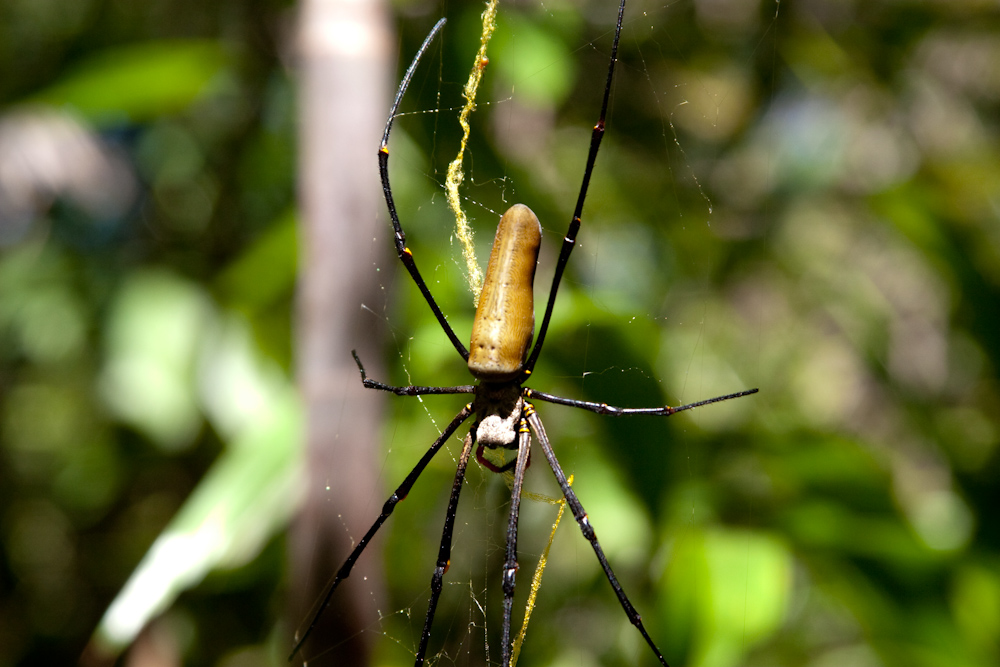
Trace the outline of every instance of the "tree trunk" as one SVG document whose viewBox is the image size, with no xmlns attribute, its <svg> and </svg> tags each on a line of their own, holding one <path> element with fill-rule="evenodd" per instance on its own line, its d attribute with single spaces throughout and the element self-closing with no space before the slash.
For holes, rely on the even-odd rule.
<svg viewBox="0 0 1000 667">
<path fill-rule="evenodd" d="M 364 391 L 350 351 L 356 348 L 373 376 L 381 376 L 381 346 L 371 317 L 366 317 L 361 305 L 381 298 L 374 268 L 385 265 L 390 247 L 377 178 L 377 151 L 389 100 L 392 67 L 388 8 L 379 0 L 304 0 L 301 6 L 298 51 L 300 90 L 299 192 L 301 219 L 300 280 L 297 309 L 297 374 L 305 406 L 307 447 L 307 500 L 290 534 L 291 600 L 290 623 L 301 624 L 326 583 L 375 518 L 382 501 L 377 470 L 382 399 L 378 392 Z M 381 559 L 377 540 L 358 562 L 350 578 L 338 590 L 303 656 L 323 654 L 323 663 L 359 666 L 368 665 L 373 637 L 361 631 L 375 620 L 384 598 Z"/>
</svg>

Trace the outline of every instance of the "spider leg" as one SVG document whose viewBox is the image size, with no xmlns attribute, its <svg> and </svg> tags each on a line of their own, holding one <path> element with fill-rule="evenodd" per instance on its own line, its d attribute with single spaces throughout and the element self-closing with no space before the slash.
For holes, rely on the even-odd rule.
<svg viewBox="0 0 1000 667">
<path fill-rule="evenodd" d="M 524 365 L 526 375 L 533 371 L 547 331 L 561 279 L 570 255 L 575 246 L 576 237 L 581 225 L 583 208 L 598 152 L 605 130 L 605 122 L 612 84 L 626 0 L 621 0 L 619 8 L 607 77 L 599 119 L 593 129 L 590 147 L 581 187 L 571 223 L 564 239 L 557 262 L 544 316 L 532 351 Z"/>
<path fill-rule="evenodd" d="M 510 637 L 510 630 L 516 574 L 518 569 L 517 554 L 517 536 L 519 508 L 525 471 L 528 465 L 530 446 L 530 432 L 526 421 L 522 417 L 518 439 L 518 451 L 511 494 L 511 502 L 506 541 L 506 558 L 503 573 L 503 591 L 504 595 L 502 633 L 502 667 L 510 667 L 512 648 Z"/>
<path fill-rule="evenodd" d="M 441 19 L 435 25 L 422 44 L 402 79 L 387 120 L 378 154 L 379 169 L 383 191 L 394 230 L 394 241 L 397 254 L 427 302 L 442 328 L 464 360 L 468 360 L 469 353 L 452 329 L 417 268 L 412 252 L 406 245 L 406 237 L 402 228 L 391 191 L 388 169 L 388 161 L 389 157 L 388 142 L 392 125 L 403 97 L 418 65 L 434 38 L 447 20 Z"/>
<path fill-rule="evenodd" d="M 364 386 L 367 388 L 390 392 L 402 396 L 410 396 L 440 394 L 458 394 L 475 393 L 475 385 L 441 387 L 431 386 L 403 386 L 399 387 L 385 384 L 368 378 L 361 361 L 355 350 L 352 350 L 352 354 L 358 366 Z"/>
<path fill-rule="evenodd" d="M 531 404 L 526 403 L 525 416 L 546 457 L 567 502 L 584 536 L 590 543 L 603 569 L 605 574 L 629 620 L 639 631 L 660 662 L 665 667 L 669 666 L 662 654 L 649 635 L 642 623 L 640 616 L 629 600 L 608 562 L 584 509 L 570 485 L 555 455 L 540 419 Z"/>
<path fill-rule="evenodd" d="M 471 402 L 461 410 L 432 445 L 384 504 L 381 513 L 345 561 L 328 587 L 304 634 L 296 642 L 288 658 L 289 663 L 300 650 L 315 628 L 321 616 L 328 606 L 335 590 L 344 579 L 348 578 L 355 563 L 376 533 L 392 513 L 396 505 L 405 498 L 416 481 L 425 468 L 447 440 L 473 412 Z M 467 453 L 462 453 L 467 459 Z"/>
<path fill-rule="evenodd" d="M 442 589 L 443 576 L 450 566 L 450 555 L 453 531 L 459 498 L 463 483 L 468 462 L 473 448 L 474 440 L 471 432 L 466 436 L 456 472 L 444 524 L 437 563 L 431 578 L 431 595 L 418 650 L 415 658 L 414 667 L 420 667 L 424 663 L 426 651 L 431 632 L 431 627 Z M 468 405 L 467 410 L 472 409 Z"/>
<path fill-rule="evenodd" d="M 578 408 L 604 415 L 615 416 L 636 415 L 666 416 L 710 404 L 754 394 L 758 392 L 757 388 L 742 391 L 726 395 L 715 397 L 676 407 L 667 406 L 646 408 L 627 408 L 612 406 L 607 404 L 566 398 L 533 390 L 526 388 L 526 397 L 538 399 L 546 402 Z"/>
</svg>

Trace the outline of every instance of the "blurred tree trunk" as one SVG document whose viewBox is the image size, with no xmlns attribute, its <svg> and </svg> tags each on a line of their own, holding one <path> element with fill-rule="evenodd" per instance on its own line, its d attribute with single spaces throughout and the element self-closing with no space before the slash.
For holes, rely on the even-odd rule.
<svg viewBox="0 0 1000 667">
<path fill-rule="evenodd" d="M 370 525 L 382 504 L 377 465 L 382 401 L 378 393 L 364 390 L 350 352 L 356 348 L 373 376 L 381 377 L 381 344 L 361 306 L 380 298 L 373 268 L 391 261 L 389 240 L 380 228 L 383 208 L 378 185 L 376 156 L 388 103 L 392 73 L 390 25 L 387 5 L 379 0 L 304 0 L 301 6 L 298 51 L 300 70 L 299 196 L 301 216 L 301 267 L 297 309 L 297 372 L 307 415 L 307 499 L 290 535 L 291 598 L 290 623 L 301 624 L 323 587 Z M 384 597 L 377 541 L 357 564 L 349 580 L 339 588 L 303 656 L 324 654 L 324 662 L 361 666 L 369 663 L 372 636 L 360 631 L 375 619 Z"/>
</svg>

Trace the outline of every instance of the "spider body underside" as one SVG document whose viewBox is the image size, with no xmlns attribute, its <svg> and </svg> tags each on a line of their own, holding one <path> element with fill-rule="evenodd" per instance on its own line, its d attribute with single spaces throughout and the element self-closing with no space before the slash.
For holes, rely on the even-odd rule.
<svg viewBox="0 0 1000 667">
<path fill-rule="evenodd" d="M 475 434 L 475 441 L 479 446 L 489 448 L 503 448 L 512 449 L 516 447 L 515 441 L 525 405 L 520 386 L 515 384 L 497 385 L 480 384 L 477 388 L 476 397 L 473 408 L 476 412 L 476 421 L 472 430 Z"/>
<path fill-rule="evenodd" d="M 474 416 L 473 425 L 463 441 L 446 515 L 437 561 L 431 580 L 431 596 L 414 662 L 415 667 L 423 665 L 444 575 L 449 566 L 453 528 L 466 469 L 475 444 L 477 461 L 494 472 L 514 470 L 503 573 L 502 667 L 510 667 L 512 651 L 510 629 L 517 568 L 517 526 L 522 487 L 533 435 L 541 449 L 584 536 L 588 540 L 629 621 L 637 628 L 662 666 L 669 667 L 622 588 L 606 558 L 585 511 L 562 470 L 541 421 L 530 399 L 574 407 L 609 416 L 632 415 L 668 416 L 684 410 L 755 393 L 752 389 L 676 407 L 626 408 L 550 395 L 524 386 L 535 365 L 545 337 L 561 278 L 581 224 L 582 210 L 605 124 L 625 3 L 621 0 L 600 116 L 593 130 L 590 148 L 576 208 L 558 258 L 543 319 L 533 346 L 534 314 L 532 291 L 541 233 L 537 218 L 525 205 L 515 204 L 501 217 L 473 327 L 470 351 L 459 341 L 420 274 L 409 248 L 395 207 L 388 176 L 388 140 L 393 120 L 418 63 L 445 22 L 442 18 L 427 36 L 403 77 L 388 118 L 378 155 L 382 186 L 393 227 L 396 252 L 458 353 L 465 359 L 479 384 L 446 387 L 424 386 L 391 386 L 368 378 L 358 355 L 353 353 L 365 387 L 407 396 L 442 394 L 473 394 L 473 400 L 463 407 L 384 504 L 381 513 L 345 561 L 329 586 L 306 632 L 298 639 L 288 660 L 293 659 L 312 632 L 340 582 L 347 578 L 359 556 L 435 455 L 466 420 Z M 483 448 L 517 450 L 516 459 L 498 466 L 483 458 Z"/>
</svg>

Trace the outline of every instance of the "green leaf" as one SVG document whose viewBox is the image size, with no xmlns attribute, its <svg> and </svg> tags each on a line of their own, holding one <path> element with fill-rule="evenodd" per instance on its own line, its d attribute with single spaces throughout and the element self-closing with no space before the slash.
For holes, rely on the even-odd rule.
<svg viewBox="0 0 1000 667">
<path fill-rule="evenodd" d="M 133 121 L 141 121 L 156 116 L 181 110 L 192 103 L 224 69 L 228 59 L 220 41 L 205 40 L 147 42 L 110 50 L 87 59 L 52 85 L 36 94 L 28 101 L 58 106 L 70 105 L 94 123 L 124 116 Z"/>
</svg>

